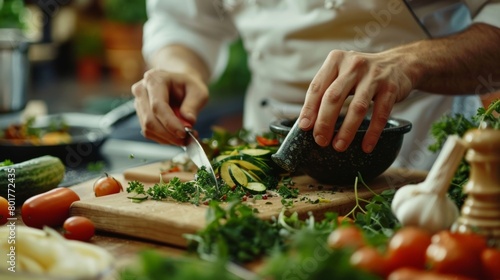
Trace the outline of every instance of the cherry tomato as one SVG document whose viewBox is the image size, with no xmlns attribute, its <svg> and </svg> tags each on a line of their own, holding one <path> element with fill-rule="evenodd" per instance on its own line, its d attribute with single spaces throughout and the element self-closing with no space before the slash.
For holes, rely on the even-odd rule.
<svg viewBox="0 0 500 280">
<path fill-rule="evenodd" d="M 96 197 L 104 196 L 118 193 L 124 190 L 121 183 L 113 177 L 108 175 L 109 174 L 105 173 L 105 176 L 98 178 L 95 182 L 93 186 L 93 189 Z"/>
<path fill-rule="evenodd" d="M 470 278 L 458 275 L 443 274 L 431 271 L 422 270 L 420 269 L 410 268 L 404 267 L 406 268 L 400 268 L 394 271 L 388 276 L 387 280 L 473 280 Z"/>
<path fill-rule="evenodd" d="M 11 217 L 10 213 L 8 200 L 3 197 L 0 196 L 0 225 L 3 225 L 7 223 L 9 217 Z"/>
<path fill-rule="evenodd" d="M 89 219 L 85 217 L 81 216 L 72 216 L 65 220 L 63 224 L 64 234 L 65 238 L 73 240 L 77 240 L 86 242 L 90 240 L 94 236 L 95 232 L 95 227 L 93 222 Z"/>
<path fill-rule="evenodd" d="M 31 197 L 24 202 L 21 209 L 21 214 L 24 224 L 28 226 L 42 229 L 45 226 L 56 227 L 62 225 L 69 216 L 70 207 L 73 202 L 81 200 L 79 197 L 72 189 L 59 187 L 38 195 Z"/>
<path fill-rule="evenodd" d="M 350 225 L 354 224 L 354 220 L 351 218 L 347 216 L 338 216 L 337 218 L 337 222 L 339 225 L 346 224 L 352 224 Z"/>
<path fill-rule="evenodd" d="M 482 252 L 481 257 L 486 277 L 486 279 L 500 279 L 500 251 L 499 249 L 487 248 Z"/>
<path fill-rule="evenodd" d="M 481 257 L 482 251 L 487 248 L 486 239 L 482 236 L 472 233 L 462 233 L 446 231 L 442 231 L 433 235 L 431 242 L 426 252 L 426 259 L 431 269 L 439 273 L 448 274 L 455 274 L 478 279 L 482 279 L 482 264 Z"/>
<path fill-rule="evenodd" d="M 387 261 L 383 254 L 375 248 L 370 246 L 365 246 L 358 249 L 351 255 L 350 260 L 350 264 L 356 268 L 363 270 L 367 272 L 372 273 L 384 278 L 389 274 L 388 265 Z"/>
<path fill-rule="evenodd" d="M 332 231 L 328 237 L 327 243 L 329 247 L 333 249 L 346 248 L 358 249 L 359 248 L 366 245 L 362 232 L 358 227 L 354 226 L 344 226 L 336 229 Z"/>
<path fill-rule="evenodd" d="M 426 251 L 431 242 L 432 234 L 425 230 L 414 227 L 404 227 L 399 230 L 393 235 L 389 241 L 387 249 L 387 257 L 389 262 L 390 270 L 395 270 L 402 267 L 409 267 L 419 269 L 424 269 L 426 262 Z"/>
</svg>

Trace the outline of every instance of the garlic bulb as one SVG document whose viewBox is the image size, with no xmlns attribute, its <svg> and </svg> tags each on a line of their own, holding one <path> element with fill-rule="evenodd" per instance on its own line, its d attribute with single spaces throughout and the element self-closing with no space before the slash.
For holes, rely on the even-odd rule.
<svg viewBox="0 0 500 280">
<path fill-rule="evenodd" d="M 454 173 L 466 150 L 466 146 L 460 138 L 455 135 L 448 136 L 448 138 L 433 166 L 429 172 L 426 178 L 422 183 L 403 186 L 396 192 L 391 205 L 393 213 L 403 226 L 415 226 L 426 229 L 431 232 L 436 232 L 440 230 L 449 229 L 459 216 L 459 210 L 455 203 L 448 197 L 447 192 Z"/>
</svg>

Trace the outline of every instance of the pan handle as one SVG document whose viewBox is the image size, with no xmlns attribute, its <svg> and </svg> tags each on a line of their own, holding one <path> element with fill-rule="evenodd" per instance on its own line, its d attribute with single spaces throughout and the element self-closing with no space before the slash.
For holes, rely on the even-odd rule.
<svg viewBox="0 0 500 280">
<path fill-rule="evenodd" d="M 101 118 L 99 122 L 99 126 L 106 129 L 110 128 L 120 122 L 125 120 L 129 117 L 135 114 L 136 112 L 134 104 L 134 99 L 132 99 L 118 106 L 107 113 Z"/>
</svg>

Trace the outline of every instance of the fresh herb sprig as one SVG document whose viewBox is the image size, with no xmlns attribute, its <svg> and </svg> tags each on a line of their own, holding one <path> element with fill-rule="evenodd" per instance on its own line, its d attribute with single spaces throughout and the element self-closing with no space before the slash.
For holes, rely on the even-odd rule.
<svg viewBox="0 0 500 280">
<path fill-rule="evenodd" d="M 428 147 L 430 151 L 438 152 L 442 147 L 449 135 L 457 135 L 461 137 L 470 129 L 477 128 L 484 124 L 493 129 L 500 129 L 500 98 L 490 103 L 487 109 L 482 107 L 478 109 L 476 115 L 468 118 L 461 114 L 449 115 L 444 116 L 433 124 L 431 128 L 431 135 L 436 141 Z M 450 197 L 460 209 L 463 206 L 466 196 L 463 192 L 463 187 L 469 178 L 470 170 L 470 165 L 463 158 L 453 177 L 448 193 Z"/>
</svg>

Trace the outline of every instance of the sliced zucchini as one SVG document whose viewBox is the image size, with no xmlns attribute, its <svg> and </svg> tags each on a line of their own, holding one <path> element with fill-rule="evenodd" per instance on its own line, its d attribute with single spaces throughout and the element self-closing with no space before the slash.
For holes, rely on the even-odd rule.
<svg viewBox="0 0 500 280">
<path fill-rule="evenodd" d="M 222 154 L 224 155 L 220 155 L 215 158 L 215 162 L 220 162 L 227 158 L 233 156 L 228 154 Z"/>
<path fill-rule="evenodd" d="M 270 156 L 271 152 L 270 150 L 262 149 L 244 149 L 240 151 L 240 153 L 248 155 L 255 157 L 259 157 Z"/>
<path fill-rule="evenodd" d="M 268 170 L 269 169 L 263 166 L 258 166 L 251 162 L 243 160 L 231 160 L 230 162 L 234 163 L 245 169 L 250 170 L 255 170 L 264 172 L 264 170 Z"/>
<path fill-rule="evenodd" d="M 262 193 L 266 191 L 267 189 L 265 185 L 259 182 L 248 182 L 248 183 L 245 187 L 246 189 L 252 193 Z"/>
<path fill-rule="evenodd" d="M 258 183 L 262 185 L 260 188 L 266 189 L 266 186 L 262 183 L 273 171 L 271 156 L 272 152 L 266 149 L 252 148 L 246 148 L 248 149 L 237 150 L 217 156 L 214 161 L 213 167 L 216 172 L 225 182 L 229 186 L 233 188 L 237 186 L 242 186 L 246 187 L 249 183 Z M 259 186 L 256 184 L 257 191 L 259 193 Z"/>
<path fill-rule="evenodd" d="M 268 176 L 267 174 L 257 170 L 246 170 L 250 175 L 252 178 L 256 178 L 257 180 L 255 181 L 261 182 L 267 176 Z"/>
<path fill-rule="evenodd" d="M 227 162 L 223 162 L 219 169 L 220 175 L 221 177 L 228 186 L 232 188 L 236 187 L 236 183 L 232 180 L 231 176 L 229 173 L 229 166 L 235 163 Z"/>
<path fill-rule="evenodd" d="M 239 186 L 241 186 L 246 187 L 248 183 L 248 178 L 241 168 L 239 168 L 236 164 L 233 164 L 229 165 L 229 174 L 232 180 Z"/>
<path fill-rule="evenodd" d="M 257 176 L 251 172 L 247 171 L 249 170 L 242 169 L 243 171 L 247 176 L 249 180 L 249 182 L 260 182 L 261 180 L 262 179 L 258 176 Z"/>
</svg>

